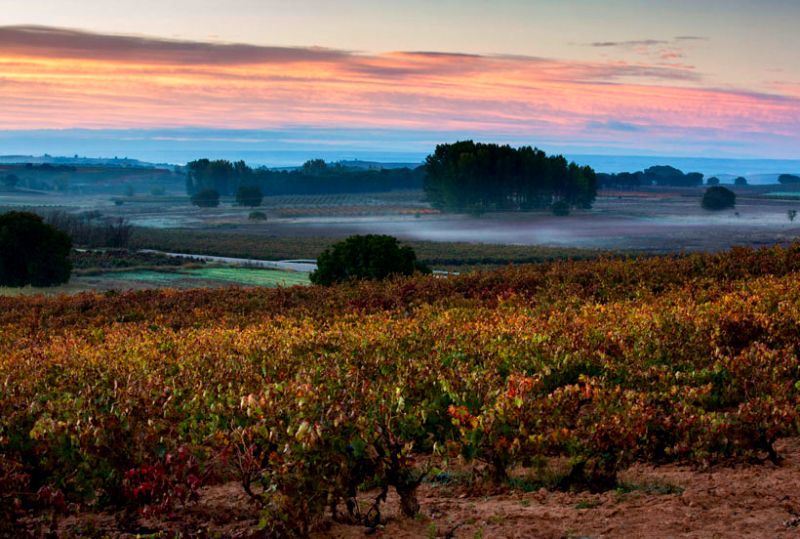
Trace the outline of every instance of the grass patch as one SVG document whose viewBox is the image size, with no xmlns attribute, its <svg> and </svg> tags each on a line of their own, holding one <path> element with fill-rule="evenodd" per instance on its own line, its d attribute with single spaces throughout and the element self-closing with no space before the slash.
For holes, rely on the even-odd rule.
<svg viewBox="0 0 800 539">
<path fill-rule="evenodd" d="M 224 281 L 246 285 L 271 287 L 280 286 L 309 285 L 310 281 L 306 273 L 261 269 L 245 268 L 213 267 L 211 268 L 202 268 L 189 270 L 183 273 L 198 277 L 203 279 Z"/>
<path fill-rule="evenodd" d="M 776 191 L 778 192 L 769 192 L 764 194 L 763 196 L 773 198 L 781 198 L 796 199 L 800 199 L 800 192 Z"/>
<path fill-rule="evenodd" d="M 135 281 L 162 285 L 166 285 L 180 281 L 194 280 L 201 281 L 218 281 L 247 286 L 282 287 L 309 284 L 308 275 L 304 273 L 249 268 L 213 267 L 191 269 L 171 270 L 164 271 L 160 270 L 123 271 L 113 272 L 99 275 L 99 277 L 107 276 L 115 280 L 124 281 Z"/>
<path fill-rule="evenodd" d="M 593 509 L 601 505 L 602 502 L 596 499 L 589 499 L 587 500 L 583 500 L 579 502 L 575 505 L 575 508 L 580 510 L 585 509 Z"/>
<path fill-rule="evenodd" d="M 664 495 L 681 495 L 685 490 L 683 487 L 666 482 L 658 481 L 651 481 L 642 483 L 630 482 L 620 482 L 616 489 L 617 495 L 623 495 L 638 492 L 647 494 Z"/>
</svg>

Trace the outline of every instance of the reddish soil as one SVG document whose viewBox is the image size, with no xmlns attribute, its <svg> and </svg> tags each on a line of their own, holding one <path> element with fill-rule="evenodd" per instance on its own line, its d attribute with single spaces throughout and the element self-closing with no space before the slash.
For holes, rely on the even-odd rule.
<svg viewBox="0 0 800 539">
<path fill-rule="evenodd" d="M 448 537 L 455 538 L 595 538 L 638 537 L 725 538 L 800 537 L 800 439 L 782 440 L 777 446 L 785 459 L 779 467 L 771 463 L 712 468 L 704 471 L 673 465 L 656 467 L 637 465 L 623 473 L 620 478 L 625 488 L 601 494 L 554 492 L 543 489 L 533 492 L 509 489 L 498 493 L 476 494 L 463 485 L 427 483 L 420 487 L 421 513 L 414 520 L 400 516 L 398 497 L 392 493 L 381 511 L 386 522 L 375 531 L 358 526 L 326 522 L 313 539 L 334 538 L 347 539 L 367 536 L 393 538 Z M 184 537 L 257 537 L 258 513 L 238 484 L 230 483 L 205 489 L 199 502 L 183 510 L 174 518 L 163 522 L 141 521 L 139 534 L 163 532 L 159 537 L 170 537 L 179 532 Z M 134 534 L 121 532 L 116 523 L 119 515 L 101 514 L 83 514 L 61 519 L 58 537 L 134 537 Z"/>
</svg>

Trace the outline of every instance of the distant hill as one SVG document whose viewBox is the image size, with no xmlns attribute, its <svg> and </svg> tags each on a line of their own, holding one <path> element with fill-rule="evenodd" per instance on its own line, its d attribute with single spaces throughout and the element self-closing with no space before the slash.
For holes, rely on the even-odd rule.
<svg viewBox="0 0 800 539">
<path fill-rule="evenodd" d="M 758 185 L 777 184 L 779 174 L 797 174 L 800 170 L 800 160 L 710 158 L 649 156 L 620 156 L 567 154 L 566 157 L 591 166 L 599 173 L 637 172 L 655 166 L 668 165 L 684 171 L 694 171 L 702 173 L 707 177 L 717 177 L 724 183 L 732 183 L 735 178 L 741 176 L 745 177 L 750 185 Z"/>
<path fill-rule="evenodd" d="M 709 158 L 649 156 L 626 156 L 579 154 L 568 154 L 567 158 L 590 166 L 600 173 L 636 172 L 656 166 L 669 166 L 682 170 L 699 172 L 708 177 L 717 177 L 724 184 L 732 183 L 737 176 L 746 177 L 750 185 L 764 185 L 777 184 L 780 174 L 800 174 L 800 160 Z M 32 164 L 36 165 L 71 166 L 82 168 L 99 167 L 113 169 L 125 168 L 133 169 L 166 170 L 172 172 L 181 172 L 182 166 L 175 163 L 155 163 L 128 157 L 104 157 L 36 155 L 13 154 L 0 156 L 0 165 Z M 402 161 L 391 159 L 386 160 L 349 158 L 341 159 L 328 159 L 328 163 L 337 163 L 352 169 L 372 170 L 413 169 L 423 164 L 423 160 L 413 160 L 412 156 L 398 156 L 393 157 L 410 158 Z M 271 170 L 286 171 L 298 170 L 302 164 L 301 157 L 292 153 L 268 152 L 273 163 L 287 162 L 284 166 L 265 165 Z M 259 166 L 261 159 L 246 159 L 252 166 Z M 327 153 L 321 150 L 320 157 Z"/>
<path fill-rule="evenodd" d="M 404 162 L 390 163 L 373 161 L 353 160 L 341 160 L 336 163 L 349 168 L 356 168 L 368 170 L 398 169 L 405 168 L 414 169 L 424 164 L 421 162 Z"/>
<path fill-rule="evenodd" d="M 150 165 L 136 160 L 112 160 L 110 165 L 102 159 L 74 158 L 53 158 L 45 155 L 39 162 L 29 156 L 5 156 L 0 162 L 0 180 L 13 178 L 13 187 L 4 189 L 5 194 L 26 191 L 53 192 L 78 195 L 93 194 L 131 195 L 136 194 L 163 194 L 183 191 L 185 184 L 185 176 L 173 166 Z"/>
<path fill-rule="evenodd" d="M 82 157 L 78 156 L 69 157 L 65 156 L 53 156 L 46 154 L 40 156 L 26 155 L 0 155 L 0 164 L 25 164 L 29 163 L 37 165 L 46 164 L 57 165 L 119 167 L 128 168 L 173 169 L 175 165 L 164 163 L 151 163 L 125 157 L 125 158 Z"/>
</svg>

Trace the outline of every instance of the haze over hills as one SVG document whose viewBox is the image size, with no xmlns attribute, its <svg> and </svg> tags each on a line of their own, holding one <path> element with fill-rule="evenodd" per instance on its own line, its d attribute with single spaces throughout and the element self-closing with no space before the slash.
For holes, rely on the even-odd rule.
<svg viewBox="0 0 800 539">
<path fill-rule="evenodd" d="M 716 176 L 724 183 L 732 183 L 737 176 L 745 176 L 750 184 L 759 185 L 777 183 L 778 176 L 785 173 L 796 174 L 800 169 L 800 160 L 778 159 L 749 159 L 698 157 L 642 156 L 629 155 L 625 156 L 565 154 L 568 158 L 577 162 L 589 165 L 599 172 L 613 173 L 637 171 L 658 165 L 669 165 L 686 172 L 699 172 L 704 174 L 706 178 Z"/>
<path fill-rule="evenodd" d="M 495 135 L 490 140 L 476 132 L 335 128 L 250 130 L 187 128 L 169 129 L 87 129 L 0 131 L 0 155 L 20 155 L 85 156 L 102 157 L 106 164 L 134 164 L 138 160 L 145 163 L 184 164 L 197 158 L 243 160 L 253 167 L 266 166 L 272 168 L 295 167 L 310 159 L 321 158 L 329 162 L 352 161 L 413 166 L 421 163 L 437 144 L 467 139 L 519 146 L 531 145 L 592 167 L 599 172 L 613 173 L 638 171 L 656 165 L 670 165 L 687 172 L 702 172 L 706 177 L 717 176 L 725 183 L 737 176 L 745 176 L 753 183 L 774 183 L 780 173 L 800 174 L 800 161 L 790 154 L 758 155 L 743 147 L 739 153 L 698 147 L 695 155 L 663 152 L 631 147 L 627 150 L 600 145 L 576 147 L 545 137 L 514 135 Z"/>
<path fill-rule="evenodd" d="M 245 151 L 211 152 L 207 154 L 191 154 L 187 152 L 175 152 L 172 159 L 152 161 L 135 158 L 37 155 L 0 155 L 0 164 L 24 163 L 87 166 L 134 167 L 151 168 L 171 168 L 201 157 L 208 157 L 213 159 L 242 160 L 255 167 L 263 166 L 279 169 L 294 169 L 309 159 L 322 158 L 329 162 L 336 162 L 352 168 L 375 169 L 414 168 L 423 164 L 425 155 L 414 153 L 397 155 L 377 152 L 373 154 L 356 151 L 331 151 L 324 149 L 315 152 L 308 150 L 291 152 L 261 151 Z M 780 174 L 797 174 L 800 170 L 800 160 L 774 159 L 748 159 L 618 155 L 564 154 L 568 159 L 593 167 L 597 172 L 606 173 L 634 172 L 658 165 L 669 165 L 686 172 L 701 172 L 707 177 L 717 176 L 724 183 L 732 183 L 735 177 L 744 176 L 751 185 L 775 184 Z"/>
</svg>

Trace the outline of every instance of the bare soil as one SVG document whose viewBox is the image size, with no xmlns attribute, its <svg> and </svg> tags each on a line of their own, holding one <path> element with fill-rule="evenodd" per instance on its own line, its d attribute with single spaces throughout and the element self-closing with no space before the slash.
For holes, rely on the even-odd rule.
<svg viewBox="0 0 800 539">
<path fill-rule="evenodd" d="M 785 460 L 780 464 L 740 464 L 733 466 L 716 466 L 703 470 L 674 465 L 658 466 L 637 465 L 620 475 L 622 488 L 600 494 L 538 490 L 531 492 L 508 488 L 476 492 L 475 488 L 457 484 L 425 483 L 419 489 L 420 514 L 412 519 L 401 516 L 398 497 L 392 492 L 382 510 L 383 524 L 376 529 L 325 521 L 312 537 L 347 539 L 366 537 L 406 538 L 437 537 L 462 538 L 701 538 L 800 538 L 800 438 L 782 440 L 777 446 Z M 229 483 L 204 489 L 200 501 L 180 511 L 171 519 L 162 521 L 140 520 L 136 530 L 122 531 L 118 525 L 120 515 L 90 513 L 71 516 L 60 521 L 58 537 L 134 537 L 138 534 L 156 534 L 160 537 L 257 537 L 258 512 L 237 483 Z M 376 493 L 364 494 L 365 504 Z M 35 520 L 27 523 L 33 532 Z"/>
</svg>

